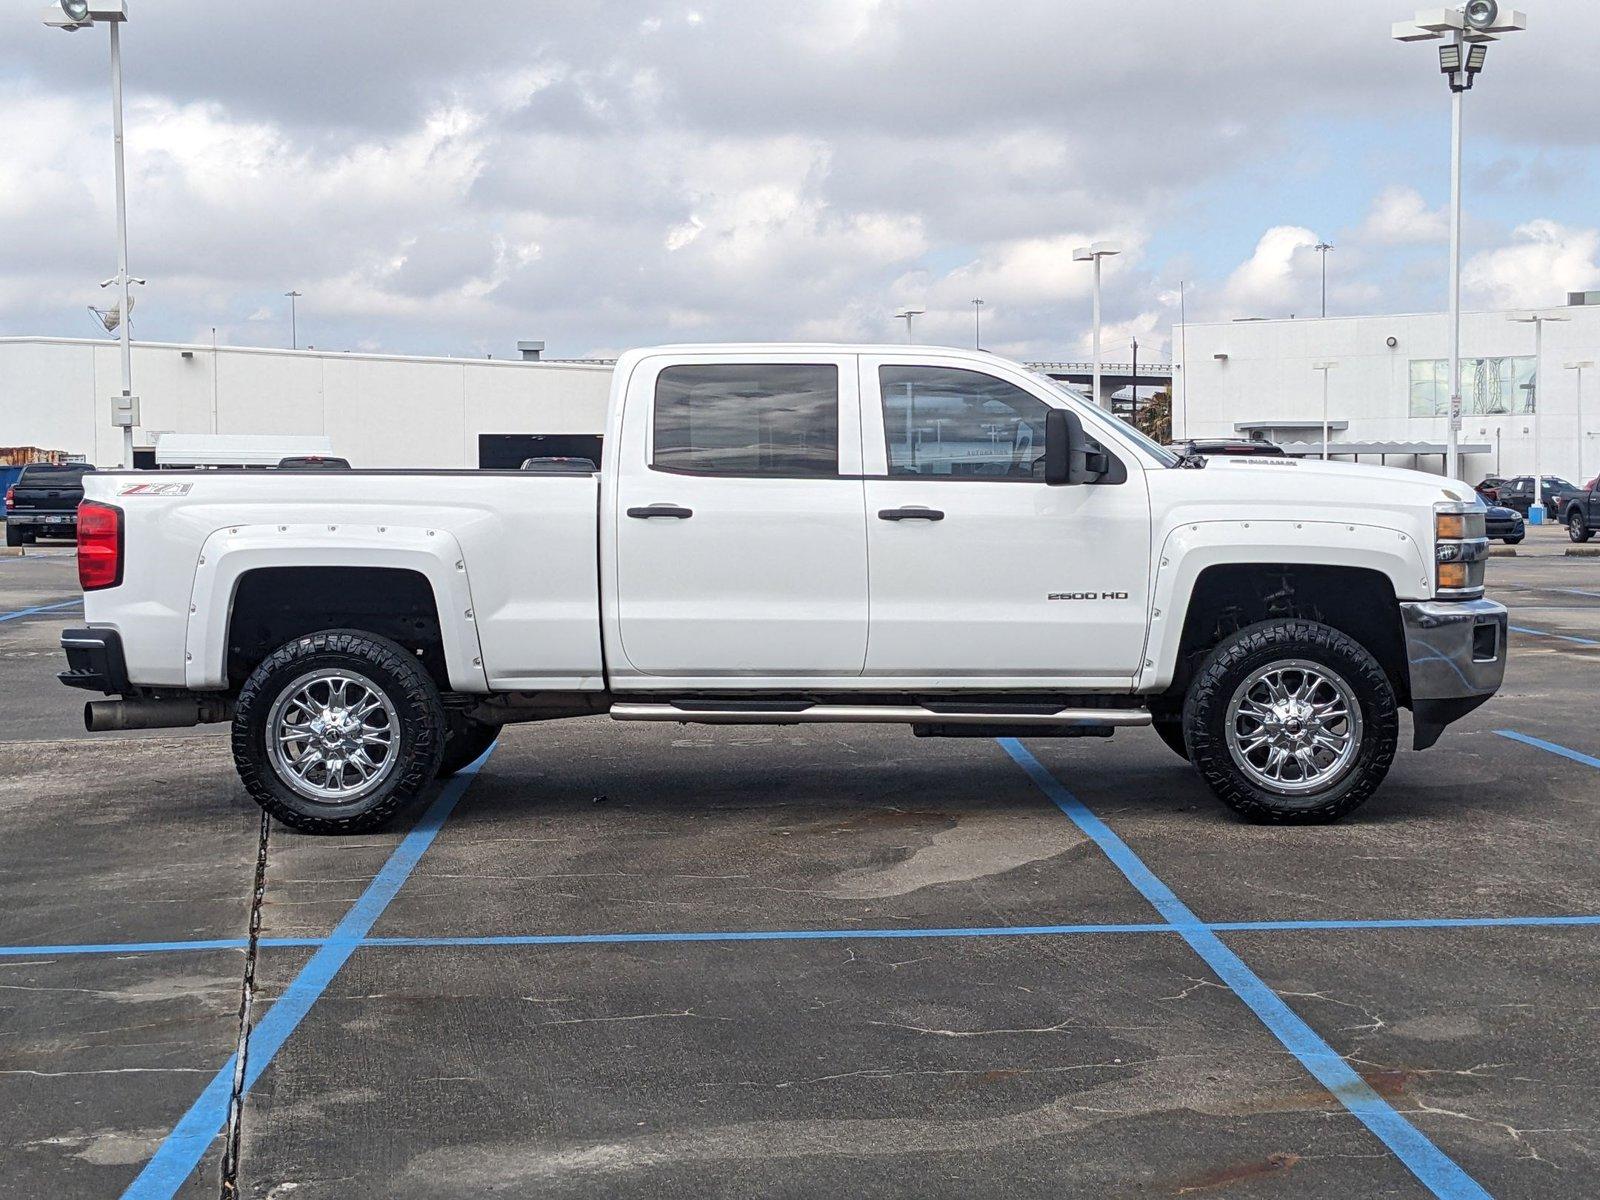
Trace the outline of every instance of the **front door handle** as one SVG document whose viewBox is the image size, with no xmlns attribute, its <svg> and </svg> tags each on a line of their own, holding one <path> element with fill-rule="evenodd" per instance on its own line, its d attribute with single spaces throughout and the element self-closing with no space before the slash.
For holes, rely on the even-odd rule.
<svg viewBox="0 0 1600 1200">
<path fill-rule="evenodd" d="M 916 520 L 941 521 L 946 516 L 943 511 L 923 506 L 904 506 L 899 508 L 879 510 L 878 515 L 879 519 L 891 521 Z"/>
<path fill-rule="evenodd" d="M 692 510 L 688 508 L 670 504 L 657 503 L 642 507 L 632 507 L 627 510 L 627 517 L 645 519 L 659 517 L 682 519 L 690 518 L 693 514 Z"/>
</svg>

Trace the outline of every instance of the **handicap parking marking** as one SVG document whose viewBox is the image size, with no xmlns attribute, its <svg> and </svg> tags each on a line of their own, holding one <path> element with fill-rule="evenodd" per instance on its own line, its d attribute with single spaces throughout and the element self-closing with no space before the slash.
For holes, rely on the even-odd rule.
<svg viewBox="0 0 1600 1200">
<path fill-rule="evenodd" d="M 6 622 L 34 615 L 52 612 L 83 604 L 82 598 L 78 597 L 65 601 L 44 605 L 29 607 L 0 614 L 0 623 Z"/>
<path fill-rule="evenodd" d="M 1512 632 L 1541 637 L 1547 637 L 1583 645 L 1600 645 L 1599 640 L 1564 634 L 1517 625 L 1507 625 Z"/>
<path fill-rule="evenodd" d="M 1513 730 L 1494 730 L 1497 735 L 1559 756 L 1590 767 L 1600 768 L 1600 759 L 1558 744 Z"/>
<path fill-rule="evenodd" d="M 1090 838 L 1144 897 L 1269 1030 L 1343 1106 L 1384 1143 L 1433 1195 L 1444 1200 L 1486 1200 L 1488 1192 L 1384 1099 L 1336 1051 L 1301 1018 L 1162 881 L 1125 842 L 1044 767 L 1017 739 L 1005 737 L 998 742 L 1050 800 Z"/>
<path fill-rule="evenodd" d="M 248 1092 L 385 911 L 495 748 L 497 742 L 445 784 L 443 789 L 385 862 L 358 899 L 251 1031 L 243 1089 Z M 238 1054 L 229 1057 L 122 1195 L 124 1200 L 171 1200 L 189 1179 L 226 1122 Z"/>
</svg>

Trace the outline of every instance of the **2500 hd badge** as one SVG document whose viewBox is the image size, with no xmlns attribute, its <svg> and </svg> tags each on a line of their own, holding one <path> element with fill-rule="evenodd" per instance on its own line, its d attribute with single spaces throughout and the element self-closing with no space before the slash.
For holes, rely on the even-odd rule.
<svg viewBox="0 0 1600 1200">
<path fill-rule="evenodd" d="M 1127 600 L 1130 594 L 1125 591 L 1084 591 L 1082 592 L 1055 592 L 1047 594 L 1047 600 L 1053 601 L 1062 600 L 1085 600 L 1089 601 L 1102 600 Z"/>
</svg>

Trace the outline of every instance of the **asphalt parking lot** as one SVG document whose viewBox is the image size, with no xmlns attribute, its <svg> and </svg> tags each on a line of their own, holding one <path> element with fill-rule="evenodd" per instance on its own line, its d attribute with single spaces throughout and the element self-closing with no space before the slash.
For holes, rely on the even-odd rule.
<svg viewBox="0 0 1600 1200">
<path fill-rule="evenodd" d="M 1557 528 L 1490 564 L 1490 593 L 1513 608 L 1512 658 L 1504 691 L 1425 754 L 1403 752 L 1375 800 L 1334 827 L 1283 830 L 1239 824 L 1149 730 L 1075 741 L 919 740 L 894 728 L 718 729 L 618 725 L 603 719 L 510 728 L 484 761 L 382 835 L 328 840 L 272 831 L 239 1182 L 248 1197 L 638 1196 L 1574 1196 L 1594 1193 L 1600 1150 L 1600 728 L 1589 718 L 1600 657 L 1600 559 L 1564 558 Z M 0 1197 L 216 1195 L 259 819 L 233 775 L 224 726 L 132 736 L 83 735 L 80 695 L 55 684 L 57 631 L 74 619 L 75 572 L 69 550 L 0 559 L 0 1020 Z"/>
</svg>

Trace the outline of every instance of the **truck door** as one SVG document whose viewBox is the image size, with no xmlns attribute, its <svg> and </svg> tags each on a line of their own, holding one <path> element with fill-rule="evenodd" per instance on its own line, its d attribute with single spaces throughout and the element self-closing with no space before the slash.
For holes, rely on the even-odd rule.
<svg viewBox="0 0 1600 1200">
<path fill-rule="evenodd" d="M 789 358 L 767 355 L 709 357 L 689 363 L 666 356 L 643 360 L 628 383 L 616 477 L 613 481 L 617 633 L 626 663 L 611 662 L 612 672 L 674 677 L 856 678 L 863 668 L 867 637 L 867 558 L 855 356 Z"/>
<path fill-rule="evenodd" d="M 910 676 L 995 686 L 1125 686 L 1143 661 L 1149 579 L 1149 498 L 1138 464 L 1122 464 L 1121 482 L 1051 487 L 1042 481 L 1047 403 L 1018 372 L 975 370 L 969 359 L 933 366 L 928 358 L 861 357 L 871 616 L 866 676 Z"/>
</svg>

